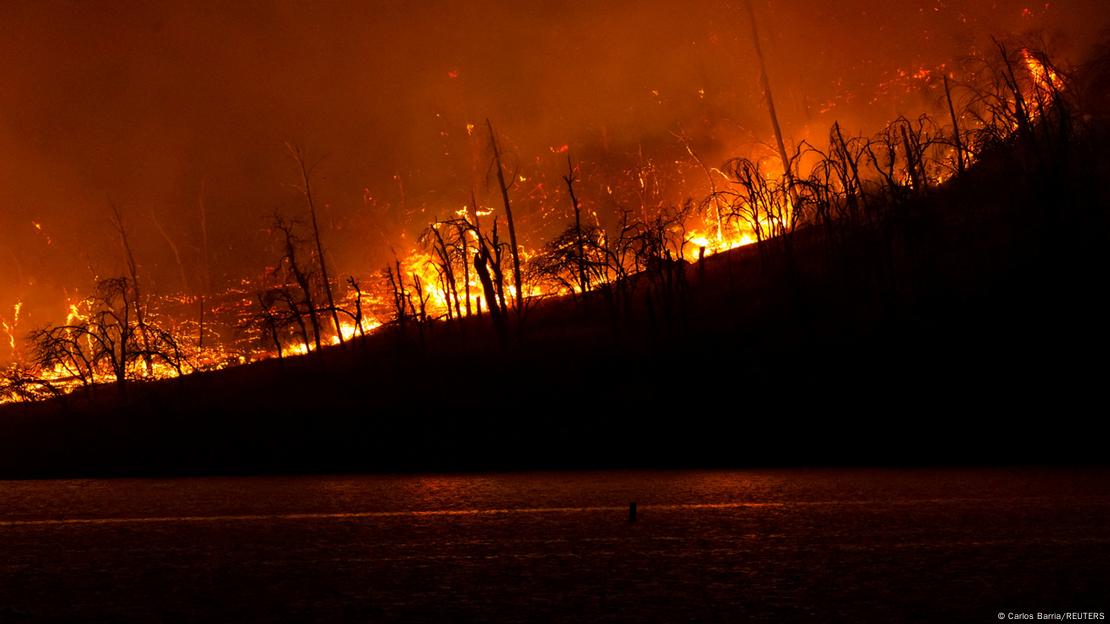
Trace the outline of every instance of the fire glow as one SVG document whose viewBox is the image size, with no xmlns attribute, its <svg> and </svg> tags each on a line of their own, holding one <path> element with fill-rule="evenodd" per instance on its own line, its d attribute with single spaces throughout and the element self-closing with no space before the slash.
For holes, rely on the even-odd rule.
<svg viewBox="0 0 1110 624">
<path fill-rule="evenodd" d="M 839 218 L 837 211 L 863 210 L 854 199 L 871 194 L 926 193 L 973 165 L 989 139 L 1004 141 L 1059 105 L 1067 80 L 1044 54 L 1023 48 L 1013 52 L 999 45 L 1000 57 L 983 64 L 994 72 L 957 78 L 946 66 L 901 69 L 898 80 L 944 88 L 950 120 L 942 124 L 927 116 L 897 119 L 871 137 L 849 136 L 834 123 L 825 142 L 804 140 L 786 149 L 780 133 L 765 69 L 760 78 L 779 150 L 737 144 L 733 151 L 751 156 L 708 164 L 685 133 L 672 133 L 685 156 L 661 163 L 641 155 L 635 164 L 598 183 L 605 164 L 595 160 L 575 161 L 575 145 L 553 139 L 535 161 L 563 159 L 566 171 L 558 181 L 517 154 L 515 163 L 507 163 L 506 140 L 489 122 L 467 121 L 458 131 L 489 184 L 499 186 L 501 201 L 471 202 L 444 209 L 445 221 L 430 217 L 417 243 L 398 241 L 401 251 L 383 272 L 329 277 L 330 262 L 318 226 L 312 191 L 312 168 L 296 149 L 306 207 L 295 219 L 277 219 L 270 231 L 281 260 L 260 274 L 218 294 L 148 294 L 131 253 L 121 215 L 115 218 L 130 275 L 99 281 L 94 293 L 67 302 L 64 324 L 33 331 L 23 345 L 20 301 L 0 323 L 13 365 L 0 389 L 0 403 L 42 399 L 105 383 L 170 378 L 267 359 L 307 355 L 327 346 L 339 346 L 389 326 L 487 315 L 496 320 L 550 297 L 573 296 L 608 287 L 665 263 L 683 266 L 712 255 L 782 237 L 807 226 Z M 541 206 L 538 225 L 511 216 L 512 204 L 524 196 Z M 532 231 L 562 231 L 553 238 L 516 237 L 523 226 Z M 30 224 L 47 245 L 55 244 L 41 222 Z M 446 78 L 461 83 L 464 74 L 452 68 Z M 369 189 L 363 189 L 363 204 L 376 203 Z M 404 202 L 404 177 L 393 175 Z M 447 126 L 439 133 L 446 139 L 457 131 Z M 951 94 L 950 78 L 964 94 Z"/>
</svg>

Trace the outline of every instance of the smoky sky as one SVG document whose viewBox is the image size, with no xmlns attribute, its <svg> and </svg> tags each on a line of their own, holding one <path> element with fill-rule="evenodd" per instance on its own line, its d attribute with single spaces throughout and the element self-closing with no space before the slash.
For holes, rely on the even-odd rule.
<svg viewBox="0 0 1110 624">
<path fill-rule="evenodd" d="M 63 311 L 64 298 L 87 291 L 94 279 L 122 273 L 121 255 L 108 218 L 110 202 L 121 208 L 148 288 L 161 292 L 199 288 L 201 204 L 207 220 L 209 259 L 218 288 L 260 273 L 274 258 L 265 228 L 274 211 L 297 214 L 296 171 L 284 143 L 301 145 L 312 159 L 326 242 L 340 272 L 374 272 L 393 247 L 403 249 L 426 219 L 460 207 L 476 187 L 480 200 L 490 192 L 480 181 L 485 157 L 467 131 L 481 132 L 490 118 L 521 166 L 557 171 L 556 146 L 568 145 L 572 153 L 619 156 L 674 144 L 676 132 L 691 136 L 710 159 L 723 158 L 743 144 L 769 139 L 749 29 L 740 0 L 555 1 L 299 2 L 8 1 L 0 5 L 0 318 L 9 319 L 13 303 L 24 300 L 28 323 L 46 323 Z M 785 131 L 794 141 L 824 132 L 837 119 L 856 130 L 898 114 L 916 114 L 931 105 L 929 93 L 906 88 L 906 72 L 953 62 L 999 36 L 1036 33 L 1062 54 L 1078 58 L 1106 23 L 1102 1 L 1062 2 L 753 0 Z"/>
</svg>

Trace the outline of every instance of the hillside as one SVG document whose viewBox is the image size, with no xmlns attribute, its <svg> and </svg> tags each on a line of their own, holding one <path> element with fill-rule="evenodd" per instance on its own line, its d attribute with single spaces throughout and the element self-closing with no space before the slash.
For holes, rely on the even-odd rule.
<svg viewBox="0 0 1110 624">
<path fill-rule="evenodd" d="M 112 387 L 0 410 L 0 476 L 382 470 L 447 470 L 547 467 L 922 463 L 1085 462 L 1098 460 L 1092 417 L 1101 413 L 1108 341 L 1106 281 L 1110 260 L 1105 129 L 1095 123 L 1086 134 L 1049 158 L 1026 143 L 1004 146 L 944 187 L 883 210 L 878 221 L 807 227 L 790 236 L 722 253 L 692 264 L 669 264 L 578 300 L 567 297 L 532 302 L 524 318 L 500 341 L 485 317 L 391 328 L 318 354 L 130 386 L 124 395 Z"/>
</svg>

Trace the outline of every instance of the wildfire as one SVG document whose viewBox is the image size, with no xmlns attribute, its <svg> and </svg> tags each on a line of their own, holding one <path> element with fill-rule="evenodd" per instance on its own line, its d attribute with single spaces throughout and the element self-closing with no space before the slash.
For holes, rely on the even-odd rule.
<svg viewBox="0 0 1110 624">
<path fill-rule="evenodd" d="M 13 356 L 17 354 L 16 329 L 19 323 L 20 314 L 22 307 L 22 302 L 16 302 L 13 307 L 13 313 L 11 322 L 4 321 L 0 321 L 0 325 L 2 325 L 7 336 L 11 353 Z"/>
<path fill-rule="evenodd" d="M 596 204 L 580 207 L 572 189 L 575 214 L 582 218 L 559 245 L 509 247 L 504 210 L 481 207 L 475 202 L 446 212 L 453 220 L 429 225 L 420 246 L 411 246 L 389 269 L 392 294 L 377 275 L 351 276 L 334 304 L 310 303 L 308 277 L 300 295 L 287 276 L 276 285 L 272 279 L 246 280 L 239 286 L 205 299 L 183 294 L 128 301 L 131 286 L 123 283 L 123 302 L 93 297 L 66 303 L 65 325 L 54 329 L 51 340 L 37 343 L 36 361 L 51 361 L 42 350 L 61 343 L 65 348 L 50 366 L 23 364 L 28 391 L 0 386 L 0 403 L 52 395 L 122 379 L 163 379 L 270 358 L 310 354 L 319 346 L 338 345 L 377 331 L 395 319 L 409 317 L 424 322 L 503 309 L 519 301 L 583 291 L 622 279 L 651 266 L 637 257 L 610 267 L 616 246 L 639 249 L 626 236 L 630 232 L 655 245 L 655 258 L 692 261 L 782 235 L 801 225 L 796 212 L 817 201 L 795 177 L 802 178 L 802 166 L 818 166 L 828 155 L 810 147 L 784 172 L 781 158 L 741 159 L 732 167 L 708 168 L 686 142 L 687 160 L 673 162 L 687 171 L 705 171 L 670 185 L 689 197 L 708 197 L 702 204 L 668 213 L 662 196 L 661 165 L 642 161 L 619 180 L 606 179 L 594 187 L 606 200 L 622 207 L 623 197 L 639 201 L 636 224 L 605 228 Z M 928 168 L 911 157 L 917 135 L 926 136 L 931 130 L 904 120 L 888 128 L 885 158 L 867 147 L 874 166 L 886 168 L 887 184 L 913 189 L 940 185 L 953 175 L 954 166 Z M 1042 57 L 1024 48 L 1019 56 L 1031 82 L 1029 97 L 1045 103 L 1064 89 L 1064 78 Z M 571 204 L 541 172 L 514 171 L 509 182 L 535 182 L 530 200 L 560 204 L 559 208 L 543 205 L 543 217 L 564 219 Z M 509 276 L 509 254 L 515 252 L 526 270 L 562 258 L 522 282 L 520 294 Z M 16 302 L 10 320 L 0 320 L 12 356 L 20 356 L 17 339 L 22 303 Z M 859 191 L 847 171 L 829 172 L 826 191 L 847 194 Z M 480 275 L 477 260 L 480 248 L 491 256 L 484 262 L 505 276 L 498 277 L 500 289 L 491 301 L 489 277 Z M 935 163 L 954 160 L 954 149 L 969 163 L 974 155 L 958 145 L 936 147 Z M 121 342 L 134 341 L 132 356 L 103 347 L 105 331 L 114 332 Z M 934 80 L 935 70 L 920 67 L 900 72 L 899 80 L 921 82 Z M 548 145 L 550 154 L 565 158 L 572 152 L 569 144 Z M 129 327 L 132 309 L 146 311 L 145 325 Z M 595 274 L 565 276 L 588 263 Z M 363 203 L 368 207 L 376 202 L 368 189 L 363 189 Z M 31 223 L 48 244 L 53 243 L 39 222 Z M 573 167 L 565 179 L 569 187 L 582 167 Z M 851 151 L 843 138 L 831 150 Z M 940 145 L 938 130 L 924 143 Z M 465 124 L 467 136 L 475 136 L 475 124 Z M 403 193 L 400 174 L 393 176 Z M 561 279 L 551 279 L 561 269 Z"/>
<path fill-rule="evenodd" d="M 1022 60 L 1026 69 L 1032 77 L 1037 91 L 1050 93 L 1062 89 L 1062 81 L 1056 70 L 1049 66 L 1042 60 L 1035 55 L 1031 50 L 1025 48 L 1021 50 Z"/>
</svg>

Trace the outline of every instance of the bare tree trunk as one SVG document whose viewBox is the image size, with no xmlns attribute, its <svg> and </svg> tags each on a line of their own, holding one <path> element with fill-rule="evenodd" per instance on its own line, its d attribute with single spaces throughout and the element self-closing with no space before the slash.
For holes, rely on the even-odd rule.
<svg viewBox="0 0 1110 624">
<path fill-rule="evenodd" d="M 466 316 L 470 317 L 472 313 L 470 289 L 470 274 L 469 251 L 469 246 L 466 238 L 468 230 L 462 229 L 459 234 L 462 245 L 462 251 L 464 279 L 464 291 Z"/>
<path fill-rule="evenodd" d="M 365 337 L 365 332 L 363 326 L 363 316 L 362 303 L 363 294 L 360 287 L 360 283 L 353 276 L 349 276 L 347 282 L 356 292 L 356 299 L 355 303 L 356 307 L 356 312 L 355 321 L 360 337 Z"/>
<path fill-rule="evenodd" d="M 900 131 L 904 149 L 906 153 L 907 169 L 914 192 L 919 193 L 923 192 L 925 184 L 918 163 L 917 153 L 912 144 L 907 131 L 907 122 L 900 125 Z"/>
<path fill-rule="evenodd" d="M 419 312 L 414 308 L 410 299 L 409 304 L 413 314 L 418 320 L 417 326 L 421 349 L 426 346 L 426 340 L 425 333 L 428 322 L 427 310 L 426 305 L 430 295 L 425 295 L 423 285 L 419 277 L 416 273 L 411 273 L 410 276 L 413 283 L 415 292 L 420 303 Z"/>
<path fill-rule="evenodd" d="M 437 229 L 438 224 L 434 224 L 431 228 L 435 241 L 435 248 L 443 267 L 443 283 L 446 300 L 448 315 L 450 317 L 453 298 L 455 316 L 461 318 L 462 316 L 455 274 L 450 251 L 444 239 Z M 464 267 L 466 262 L 464 257 Z"/>
<path fill-rule="evenodd" d="M 150 354 L 149 341 L 146 330 L 145 315 L 140 290 L 137 266 L 122 219 L 122 215 L 115 203 L 110 203 L 121 244 L 124 253 L 132 283 L 132 287 L 134 294 L 134 304 L 138 329 L 144 352 L 144 363 L 148 376 L 153 374 L 153 364 Z"/>
<path fill-rule="evenodd" d="M 584 244 L 583 240 L 580 216 L 580 205 L 574 190 L 574 173 L 573 166 L 569 152 L 567 157 L 568 169 L 568 174 L 563 178 L 566 183 L 574 211 L 577 260 L 580 293 L 584 293 L 589 289 L 589 285 L 586 274 L 584 252 Z"/>
<path fill-rule="evenodd" d="M 750 20 L 753 43 L 759 64 L 761 86 L 765 97 L 772 126 L 776 141 L 777 150 L 781 160 L 791 197 L 795 202 L 793 210 L 797 210 L 797 198 L 795 183 L 775 106 L 770 82 L 761 45 L 755 12 L 750 0 L 745 0 L 745 4 Z"/>
<path fill-rule="evenodd" d="M 277 330 L 277 323 L 265 302 L 261 293 L 256 293 L 256 298 L 259 304 L 261 312 L 263 316 L 265 327 L 269 334 L 271 339 L 274 344 L 277 351 L 279 361 L 284 360 L 283 349 Z"/>
<path fill-rule="evenodd" d="M 470 273 L 470 260 L 469 249 L 466 237 L 467 232 L 463 229 L 459 234 L 463 247 L 464 287 L 465 288 L 467 317 L 471 316 Z M 478 215 L 479 209 L 473 187 L 471 189 L 471 208 L 474 213 L 474 230 L 481 245 L 481 234 L 478 224 Z"/>
<path fill-rule="evenodd" d="M 503 311 L 497 307 L 493 283 L 487 265 L 491 259 L 485 245 L 481 245 L 474 259 L 475 270 L 482 285 L 490 317 L 499 337 L 504 337 L 503 316 Z"/>
<path fill-rule="evenodd" d="M 120 293 L 123 308 L 122 313 L 122 319 L 115 317 L 119 325 L 119 343 L 118 354 L 114 348 L 110 350 L 109 356 L 112 361 L 112 365 L 116 378 L 118 391 L 122 394 L 126 391 L 126 385 L 127 363 L 130 358 L 129 346 L 131 338 L 131 326 L 130 317 L 132 305 L 127 296 L 127 282 L 124 278 Z M 122 222 L 119 218 L 119 212 L 113 204 L 113 209 L 117 217 L 117 222 L 122 226 Z M 108 334 L 108 330 L 104 330 L 105 338 Z M 137 297 L 138 291 L 133 291 Z M 147 355 L 148 366 L 150 361 Z M 145 347 L 143 351 L 148 351 Z"/>
<path fill-rule="evenodd" d="M 488 309 L 498 308 L 502 317 L 507 316 L 504 289 L 504 277 L 501 269 L 502 257 L 501 246 L 498 235 L 498 218 L 494 216 L 491 237 L 487 240 L 481 232 L 479 215 L 476 209 L 474 227 L 480 253 L 484 253 L 487 265 L 486 276 L 492 276 L 492 284 L 495 296 L 491 298 L 487 295 L 486 305 Z M 477 271 L 477 258 L 475 266 Z M 489 248 L 493 249 L 492 254 Z"/>
<path fill-rule="evenodd" d="M 953 137 L 957 160 L 957 170 L 959 174 L 963 173 L 965 168 L 964 153 L 960 132 L 959 122 L 955 111 L 950 89 L 948 77 L 944 75 L 943 80 L 947 104 L 953 126 Z"/>
<path fill-rule="evenodd" d="M 857 217 L 856 212 L 857 203 L 862 203 L 864 213 L 869 211 L 866 195 L 863 191 L 857 160 L 849 153 L 847 144 L 843 137 L 842 131 L 838 121 L 833 126 L 840 156 L 851 175 L 851 180 L 852 191 L 847 194 L 847 200 L 853 221 Z"/>
<path fill-rule="evenodd" d="M 404 335 L 407 316 L 405 304 L 408 300 L 408 296 L 405 290 L 402 273 L 399 260 L 395 257 L 396 276 L 392 267 L 387 266 L 387 275 L 391 288 L 397 320 L 402 335 Z"/>
<path fill-rule="evenodd" d="M 514 304 L 518 317 L 523 309 L 523 295 L 518 245 L 507 185 L 505 180 L 500 150 L 499 149 L 491 122 L 487 119 L 487 125 L 489 132 L 491 145 L 493 149 L 497 172 L 497 177 L 506 214 L 510 236 L 511 254 L 513 262 L 513 274 L 516 293 Z"/>
<path fill-rule="evenodd" d="M 1014 99 L 1015 115 L 1018 126 L 1019 136 L 1032 142 L 1035 138 L 1031 127 L 1027 104 L 1016 77 L 1011 59 L 1007 50 L 1003 43 L 991 37 L 998 49 L 1006 71 L 1003 77 Z"/>
<path fill-rule="evenodd" d="M 308 334 L 308 329 L 305 323 L 298 304 L 289 292 L 283 292 L 283 298 L 300 332 L 301 339 L 306 354 L 312 352 L 312 341 Z"/>
<path fill-rule="evenodd" d="M 343 343 L 341 327 L 331 285 L 319 231 L 317 213 L 312 195 L 310 184 L 310 171 L 305 161 L 303 151 L 298 147 L 288 144 L 287 147 L 299 166 L 303 184 L 303 191 L 310 214 L 317 255 L 321 271 L 321 276 L 330 309 L 335 331 L 340 343 Z"/>
<path fill-rule="evenodd" d="M 303 300 L 307 308 L 314 335 L 313 338 L 317 353 L 321 349 L 320 326 L 317 308 L 311 289 L 309 277 L 300 267 L 296 260 L 296 245 L 291 224 L 287 224 L 278 219 L 275 225 L 284 233 L 285 257 L 288 261 L 296 281 L 302 292 Z"/>
<path fill-rule="evenodd" d="M 492 244 L 491 267 L 497 294 L 499 306 L 503 317 L 508 317 L 507 299 L 505 293 L 504 277 L 502 268 L 503 256 L 502 246 L 498 234 L 498 221 L 495 216 L 492 231 Z"/>
</svg>

